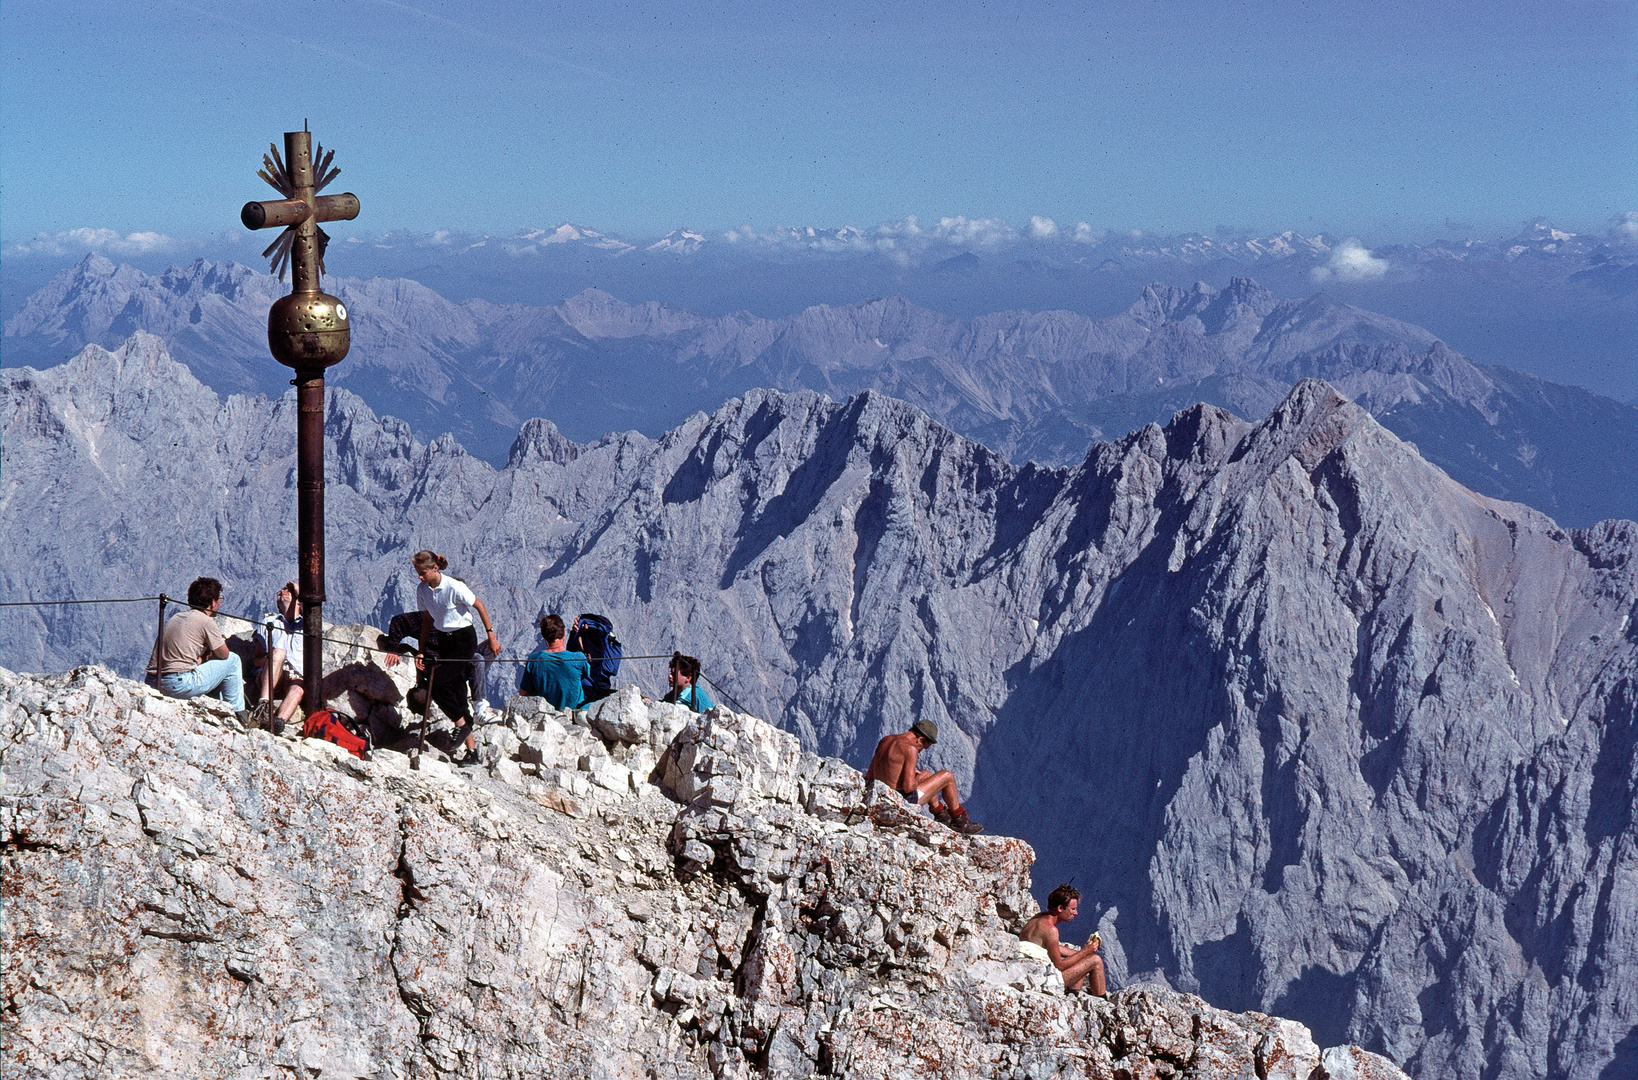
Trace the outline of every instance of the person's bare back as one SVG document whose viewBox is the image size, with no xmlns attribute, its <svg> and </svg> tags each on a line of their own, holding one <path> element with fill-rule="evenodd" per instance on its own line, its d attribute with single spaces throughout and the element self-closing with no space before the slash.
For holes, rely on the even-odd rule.
<svg viewBox="0 0 1638 1080">
<path fill-rule="evenodd" d="M 886 736 L 879 742 L 865 775 L 866 779 L 882 782 L 912 801 L 919 798 L 916 788 L 916 766 L 922 742 L 913 731 Z"/>
<path fill-rule="evenodd" d="M 865 779 L 886 784 L 914 805 L 928 805 L 937 819 L 964 834 L 973 835 L 982 831 L 982 826 L 971 821 L 960 802 L 953 774 L 946 770 L 930 772 L 916 768 L 920 752 L 937 742 L 937 724 L 922 717 L 908 731 L 884 737 L 878 744 L 865 775 Z"/>
</svg>

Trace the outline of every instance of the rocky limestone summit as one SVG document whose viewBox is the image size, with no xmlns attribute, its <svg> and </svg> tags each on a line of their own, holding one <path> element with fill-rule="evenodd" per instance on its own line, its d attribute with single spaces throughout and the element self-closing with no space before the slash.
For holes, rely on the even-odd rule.
<svg viewBox="0 0 1638 1080">
<path fill-rule="evenodd" d="M 326 743 L 242 730 L 219 701 L 176 702 L 96 666 L 47 677 L 0 672 L 0 855 L 4 859 L 4 1074 L 8 1077 L 349 1077 L 1047 1077 L 1395 1080 L 1405 1075 L 1383 1058 L 1346 1045 L 1322 1051 L 1302 1025 L 1258 1013 L 1232 1014 L 1159 986 L 1135 985 L 1104 999 L 1066 993 L 1055 971 L 1018 957 L 1012 933 L 1031 912 L 1029 846 L 1013 837 L 962 837 L 764 722 L 720 708 L 700 716 L 626 691 L 578 714 L 519 698 L 481 733 L 485 768 L 466 770 L 381 749 L 364 761 Z"/>
<path fill-rule="evenodd" d="M 1567 531 L 1539 513 L 1465 489 L 1328 384 L 1306 380 L 1255 423 L 1203 404 L 1096 448 L 1073 468 L 1019 467 L 875 391 L 842 401 L 756 390 L 655 439 L 632 433 L 575 445 L 542 422 L 525 427 L 508 467 L 497 470 L 448 438 L 427 443 L 338 389 L 327 411 L 330 619 L 378 624 L 414 604 L 413 550 L 440 549 L 489 606 L 509 658 L 536 648 L 540 613 L 607 613 L 629 649 L 621 681 L 658 689 L 672 648 L 696 655 L 739 710 L 770 718 L 811 751 L 863 765 L 877 738 L 926 715 L 943 733 L 929 761 L 956 772 L 978 819 L 1033 846 L 1043 880 L 1073 880 L 1087 896 L 1075 934 L 1100 928 L 1114 984 L 1159 979 L 1221 1007 L 1295 1017 L 1327 1045 L 1361 1044 L 1428 1080 L 1609 1079 L 1638 1073 L 1638 704 L 1638 524 L 1618 520 Z M 256 613 L 290 572 L 295 541 L 292 401 L 215 397 L 146 335 L 43 372 L 0 370 L 5 467 L 0 488 L 1 583 L 7 600 L 179 595 L 199 572 L 224 580 L 229 611 Z M 54 671 L 98 660 L 134 673 L 155 633 L 152 605 L 7 608 L 0 649 L 10 667 Z M 493 665 L 486 686 L 498 706 L 515 687 L 515 667 Z M 347 706 L 391 720 L 393 701 Z"/>
</svg>

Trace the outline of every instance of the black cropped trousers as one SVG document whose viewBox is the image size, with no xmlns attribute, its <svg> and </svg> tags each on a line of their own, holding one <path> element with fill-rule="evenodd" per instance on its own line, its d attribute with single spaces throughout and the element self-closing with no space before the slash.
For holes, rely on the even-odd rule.
<svg viewBox="0 0 1638 1080">
<path fill-rule="evenodd" d="M 447 717 L 456 722 L 471 720 L 469 681 L 473 666 L 472 658 L 476 651 L 476 628 L 471 625 L 451 631 L 441 631 L 434 627 L 430 631 L 430 637 L 423 643 L 424 651 L 438 660 L 432 670 L 430 692 L 432 700 Z"/>
</svg>

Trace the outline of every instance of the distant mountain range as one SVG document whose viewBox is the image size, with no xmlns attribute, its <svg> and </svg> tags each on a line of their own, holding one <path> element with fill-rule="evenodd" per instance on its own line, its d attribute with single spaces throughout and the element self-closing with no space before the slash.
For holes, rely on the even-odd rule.
<svg viewBox="0 0 1638 1080">
<path fill-rule="evenodd" d="M 777 320 L 819 305 L 839 308 L 891 296 L 964 320 L 1004 311 L 1067 311 L 1098 319 L 1121 313 L 1149 284 L 1227 289 L 1235 277 L 1252 277 L 1281 297 L 1307 296 L 1318 286 L 1334 299 L 1423 327 L 1465 356 L 1628 401 L 1638 398 L 1638 215 L 1627 215 L 1604 234 L 1576 233 L 1539 221 L 1490 238 L 1387 243 L 1300 232 L 1158 235 L 1036 220 L 1022 227 L 991 219 L 903 220 L 866 228 L 678 229 L 663 237 L 623 236 L 570 221 L 494 235 L 449 232 L 370 234 L 366 217 L 338 229 L 329 268 L 354 278 L 410 278 L 449 300 L 550 307 L 591 287 L 633 301 L 654 300 L 711 317 L 746 313 Z M 157 276 L 197 256 L 212 262 L 251 262 L 264 243 L 243 230 L 196 242 L 78 230 L 6 245 L 0 263 L 0 316 L 9 319 L 55 275 L 91 249 Z M 4 363 L 36 363 L 49 357 L 11 357 L 9 340 Z"/>
<path fill-rule="evenodd" d="M 1223 288 L 1147 286 L 1126 311 L 1099 320 L 1065 311 L 997 313 L 961 320 L 894 298 L 811 309 L 774 320 L 743 313 L 710 317 L 656 302 L 633 306 L 595 289 L 548 307 L 471 300 L 456 304 L 412 280 L 331 278 L 330 285 L 355 313 L 353 353 L 330 377 L 409 423 L 422 439 L 447 431 L 492 463 L 504 461 L 520 423 L 538 415 L 579 441 L 628 427 L 654 436 L 751 388 L 812 389 L 839 398 L 872 388 L 911 402 L 953 429 L 1017 461 L 1077 462 L 1096 439 L 1117 437 L 1201 400 L 1253 417 L 1265 413 L 1301 377 L 1325 378 L 1474 491 L 1531 504 L 1569 526 L 1638 513 L 1638 409 L 1590 393 L 1465 359 L 1424 329 L 1339 302 L 1323 293 L 1288 301 L 1242 277 Z M 283 289 L 273 278 L 245 266 L 200 261 L 153 276 L 92 254 L 54 278 L 5 323 L 6 363 L 42 365 L 91 343 L 114 346 L 137 329 L 156 334 L 204 381 L 218 391 L 280 393 L 289 375 L 266 354 L 265 311 Z M 559 230 L 549 242 L 606 247 L 607 236 Z"/>
<path fill-rule="evenodd" d="M 431 546 L 486 600 L 508 657 L 533 649 L 540 612 L 603 611 L 635 655 L 694 652 L 724 696 L 798 734 L 805 747 L 863 764 L 879 736 L 927 716 L 942 729 L 930 761 L 956 771 L 979 819 L 1036 846 L 1038 884 L 1073 879 L 1084 895 L 1079 934 L 1098 927 L 1117 984 L 1144 972 L 1229 1008 L 1284 1013 L 1311 1025 L 1321 1043 L 1354 1042 L 1387 1055 L 1421 1080 L 1613 1080 L 1638 1070 L 1638 523 L 1617 521 L 1566 531 L 1530 508 L 1473 494 L 1323 382 L 1305 378 L 1254 423 L 1202 404 L 1093 450 L 1073 466 L 1017 465 L 875 390 L 842 400 L 756 389 L 655 438 L 631 432 L 577 445 L 540 419 L 525 423 L 499 469 L 445 437 L 428 443 L 342 389 L 328 400 L 328 616 L 377 623 L 415 603 L 409 554 Z M 199 572 L 224 580 L 229 612 L 260 612 L 294 565 L 294 395 L 218 397 L 140 331 L 112 353 L 95 346 L 47 370 L 1 369 L 0 595 L 7 599 L 178 595 Z M 1157 292 L 1123 324 L 1136 342 L 1194 332 L 1259 365 L 1307 363 L 1299 343 L 1328 337 L 1304 302 L 1239 319 L 1262 302 L 1248 284 L 1237 295 Z M 99 660 L 133 672 L 155 633 L 153 605 L 11 608 L 0 624 L 3 665 L 33 671 Z M 1417 385 L 1462 394 L 1473 369 L 1368 317 L 1325 309 L 1367 356 L 1408 348 Z M 636 336 L 689 320 L 685 314 L 583 298 L 557 316 Z M 840 340 L 859 324 L 821 312 L 804 325 L 811 340 Z M 656 690 L 664 665 L 632 659 L 621 677 Z M 1369 369 L 1377 393 L 1402 393 L 1410 373 Z M 884 304 L 870 332 L 888 334 L 909 306 Z M 1124 370 L 1134 382 L 1174 368 L 1135 359 Z M 489 671 L 490 693 L 510 693 L 516 671 Z M 1051 318 L 1033 330 L 1047 338 L 1067 332 Z"/>
</svg>

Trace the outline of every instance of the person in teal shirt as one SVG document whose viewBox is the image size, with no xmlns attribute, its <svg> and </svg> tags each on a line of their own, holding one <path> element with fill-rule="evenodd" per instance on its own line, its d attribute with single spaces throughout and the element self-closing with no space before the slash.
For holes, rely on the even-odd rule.
<svg viewBox="0 0 1638 1080">
<path fill-rule="evenodd" d="M 714 705 L 708 694 L 697 685 L 700 674 L 700 663 L 697 658 L 674 652 L 670 664 L 668 680 L 671 689 L 662 700 L 668 703 L 679 703 L 689 706 L 696 714 L 711 709 Z"/>
<path fill-rule="evenodd" d="M 542 697 L 554 707 L 572 709 L 580 708 L 584 702 L 583 679 L 590 679 L 590 666 L 584 653 L 566 650 L 566 626 L 561 617 L 554 613 L 542 617 L 538 626 L 546 645 L 530 654 L 524 668 L 519 694 Z"/>
</svg>

